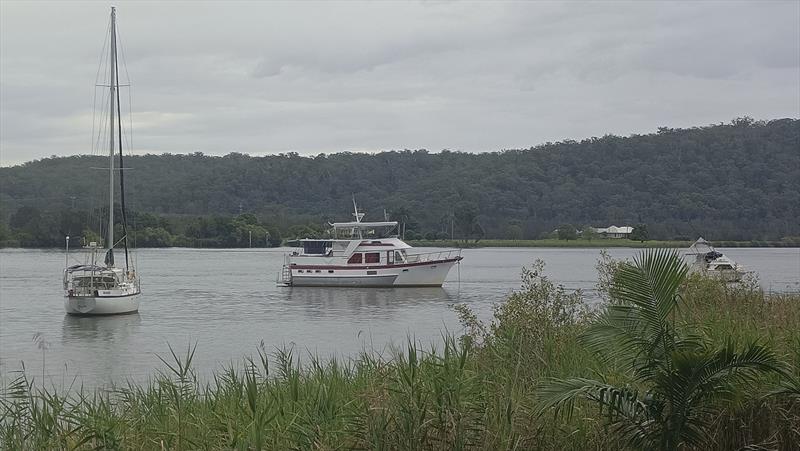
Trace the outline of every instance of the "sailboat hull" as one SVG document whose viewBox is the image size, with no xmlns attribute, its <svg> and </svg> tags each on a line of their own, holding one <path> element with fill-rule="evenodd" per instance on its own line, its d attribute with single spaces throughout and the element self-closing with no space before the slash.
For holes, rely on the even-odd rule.
<svg viewBox="0 0 800 451">
<path fill-rule="evenodd" d="M 139 292 L 125 294 L 122 290 L 111 290 L 121 292 L 114 295 L 96 296 L 65 296 L 64 303 L 66 314 L 77 315 L 91 316 L 98 315 L 111 315 L 135 313 L 139 310 Z"/>
</svg>

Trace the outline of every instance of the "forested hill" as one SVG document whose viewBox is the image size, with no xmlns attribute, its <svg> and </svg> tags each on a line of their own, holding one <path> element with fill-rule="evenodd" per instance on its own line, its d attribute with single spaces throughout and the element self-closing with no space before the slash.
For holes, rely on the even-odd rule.
<svg viewBox="0 0 800 451">
<path fill-rule="evenodd" d="M 431 236 L 451 231 L 452 217 L 479 223 L 487 238 L 536 238 L 562 224 L 601 226 L 647 224 L 651 238 L 695 237 L 699 234 L 711 239 L 774 239 L 800 235 L 800 120 L 782 119 L 765 122 L 743 118 L 727 124 L 685 129 L 660 128 L 656 133 L 626 137 L 613 136 L 544 144 L 528 149 L 475 154 L 458 152 L 396 151 L 372 154 L 344 153 L 306 157 L 290 154 L 255 157 L 234 153 L 222 157 L 166 154 L 128 157 L 126 175 L 131 209 L 173 218 L 252 213 L 261 221 L 285 232 L 293 224 L 320 225 L 329 220 L 349 220 L 353 193 L 370 220 L 382 220 L 385 208 L 393 217 L 404 217 L 412 233 Z M 85 210 L 101 205 L 107 175 L 91 168 L 106 165 L 102 157 L 76 156 L 39 160 L 13 167 L 0 168 L 2 221 L 7 226 L 21 206 L 45 214 L 70 209 Z M 472 233 L 472 226 L 454 224 L 456 235 Z"/>
</svg>

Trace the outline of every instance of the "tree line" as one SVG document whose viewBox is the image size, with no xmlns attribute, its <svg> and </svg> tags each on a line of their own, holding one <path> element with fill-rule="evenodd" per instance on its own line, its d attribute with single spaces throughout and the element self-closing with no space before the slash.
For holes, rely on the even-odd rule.
<svg viewBox="0 0 800 451">
<path fill-rule="evenodd" d="M 773 240 L 800 235 L 800 119 L 779 119 L 768 121 L 738 118 L 729 123 L 683 129 L 660 128 L 654 133 L 624 137 L 611 135 L 543 144 L 529 148 L 475 154 L 449 151 L 405 150 L 367 154 L 347 152 L 306 157 L 293 153 L 254 157 L 234 152 L 222 157 L 199 154 L 134 155 L 126 160 L 129 210 L 141 219 L 136 238 L 142 242 L 211 246 L 242 246 L 245 232 L 263 244 L 300 233 L 321 233 L 327 222 L 351 219 L 353 194 L 369 220 L 382 220 L 387 216 L 402 222 L 406 239 L 534 239 L 550 235 L 566 223 L 581 231 L 589 227 L 646 224 L 649 239 L 693 239 L 700 235 L 713 240 Z M 93 215 L 108 201 L 102 198 L 108 180 L 89 168 L 104 165 L 103 156 L 51 157 L 0 169 L 0 240 L 43 247 L 62 240 L 68 218 Z"/>
</svg>

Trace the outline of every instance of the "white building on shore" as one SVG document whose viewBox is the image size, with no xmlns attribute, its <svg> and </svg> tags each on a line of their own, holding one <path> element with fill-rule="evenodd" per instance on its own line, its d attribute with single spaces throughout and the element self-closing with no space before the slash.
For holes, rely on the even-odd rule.
<svg viewBox="0 0 800 451">
<path fill-rule="evenodd" d="M 604 228 L 594 228 L 595 232 L 609 238 L 629 238 L 634 228 L 630 226 L 626 226 L 618 227 L 614 225 Z"/>
</svg>

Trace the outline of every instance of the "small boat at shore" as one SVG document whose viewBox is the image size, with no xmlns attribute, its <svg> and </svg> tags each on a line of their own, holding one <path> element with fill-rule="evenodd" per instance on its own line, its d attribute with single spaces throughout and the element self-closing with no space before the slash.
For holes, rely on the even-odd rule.
<svg viewBox="0 0 800 451">
<path fill-rule="evenodd" d="M 691 246 L 686 254 L 688 256 L 693 256 L 694 260 L 690 268 L 694 271 L 722 279 L 726 282 L 740 282 L 746 273 L 743 267 L 720 252 L 715 249 L 710 243 L 701 237 Z"/>
<path fill-rule="evenodd" d="M 354 200 L 355 221 L 330 224 L 329 239 L 299 239 L 288 244 L 295 249 L 284 257 L 284 264 L 277 283 L 284 286 L 368 287 L 440 287 L 452 267 L 463 259 L 460 249 L 449 249 L 430 252 L 418 252 L 392 232 L 398 229 L 398 222 L 393 221 L 375 222 L 361 222 L 364 214 L 359 212 Z"/>
</svg>

